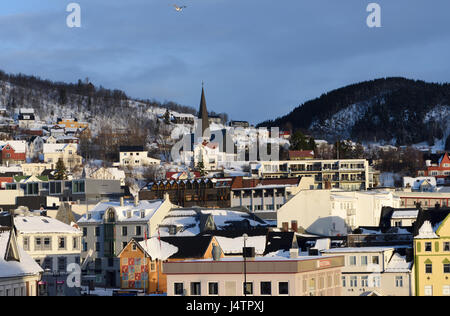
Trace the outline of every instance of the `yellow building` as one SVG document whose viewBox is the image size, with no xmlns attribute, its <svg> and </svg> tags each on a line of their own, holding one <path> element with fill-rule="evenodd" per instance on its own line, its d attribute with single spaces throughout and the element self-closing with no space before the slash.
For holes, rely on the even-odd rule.
<svg viewBox="0 0 450 316">
<path fill-rule="evenodd" d="M 66 128 L 71 128 L 84 129 L 88 127 L 88 123 L 84 122 L 79 122 L 75 119 L 70 118 L 66 119 L 63 119 L 59 121 L 58 120 L 58 125 L 62 126 Z"/>
<path fill-rule="evenodd" d="M 450 209 L 431 209 L 422 212 L 418 221 L 418 231 L 414 239 L 416 286 L 416 296 L 450 296 Z"/>
</svg>

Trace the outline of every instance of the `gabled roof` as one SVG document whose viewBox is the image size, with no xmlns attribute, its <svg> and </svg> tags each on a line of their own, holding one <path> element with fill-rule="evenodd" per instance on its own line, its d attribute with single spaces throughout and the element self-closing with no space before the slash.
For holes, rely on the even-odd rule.
<svg viewBox="0 0 450 316">
<path fill-rule="evenodd" d="M 443 222 L 446 217 L 450 215 L 450 208 L 429 208 L 431 209 L 420 210 L 418 215 L 417 220 L 414 225 L 414 236 L 419 235 L 419 231 L 427 220 L 435 232 L 440 224 Z"/>
<path fill-rule="evenodd" d="M 264 255 L 271 253 L 276 252 L 280 250 L 288 251 L 292 248 L 298 248 L 295 232 L 269 232 L 267 236 L 266 246 L 265 248 Z"/>
<path fill-rule="evenodd" d="M 168 243 L 178 248 L 178 252 L 172 255 L 169 259 L 199 259 L 205 257 L 209 246 L 213 240 L 214 236 L 190 236 L 188 237 L 161 237 L 161 241 Z"/>
</svg>

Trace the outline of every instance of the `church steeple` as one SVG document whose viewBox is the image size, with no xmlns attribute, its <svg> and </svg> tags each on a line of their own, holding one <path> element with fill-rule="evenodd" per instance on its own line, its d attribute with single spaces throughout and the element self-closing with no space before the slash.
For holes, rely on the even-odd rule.
<svg viewBox="0 0 450 316">
<path fill-rule="evenodd" d="M 202 91 L 199 110 L 198 117 L 201 121 L 202 127 L 201 133 L 202 137 L 207 137 L 209 136 L 205 135 L 205 130 L 209 128 L 209 122 L 208 113 L 206 105 L 206 100 L 204 90 L 204 85 L 202 81 Z"/>
</svg>

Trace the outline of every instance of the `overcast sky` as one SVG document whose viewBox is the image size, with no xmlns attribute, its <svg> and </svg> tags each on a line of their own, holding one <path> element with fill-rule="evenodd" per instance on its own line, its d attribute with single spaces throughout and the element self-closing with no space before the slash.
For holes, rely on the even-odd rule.
<svg viewBox="0 0 450 316">
<path fill-rule="evenodd" d="M 398 76 L 435 82 L 450 82 L 450 0 L 379 0 L 382 10 L 382 28 L 368 28 L 366 6 L 373 1 L 355 0 L 166 0 L 21 0 L 0 2 L 0 69 L 10 73 L 23 73 L 53 80 L 71 82 L 88 77 L 96 85 L 124 90 L 131 97 L 173 101 L 197 108 L 200 100 L 201 82 L 205 82 L 208 110 L 228 113 L 231 119 L 246 120 L 256 123 L 286 114 L 296 106 L 325 92 L 356 82 L 390 76 Z M 67 28 L 66 23 L 66 7 L 71 2 L 79 3 L 82 10 L 82 28 Z M 174 11 L 174 3 L 188 6 L 181 12 Z"/>
</svg>

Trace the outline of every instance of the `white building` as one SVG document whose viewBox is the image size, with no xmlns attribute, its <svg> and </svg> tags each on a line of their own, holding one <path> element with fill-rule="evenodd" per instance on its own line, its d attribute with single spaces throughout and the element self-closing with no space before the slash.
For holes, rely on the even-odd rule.
<svg viewBox="0 0 450 316">
<path fill-rule="evenodd" d="M 38 291 L 38 282 L 40 281 L 43 270 L 18 244 L 14 230 L 6 227 L 0 227 L 0 296 L 36 296 Z"/>
<path fill-rule="evenodd" d="M 117 168 L 109 168 L 101 167 L 91 173 L 88 178 L 96 179 L 113 180 L 118 180 L 121 182 L 121 186 L 125 186 L 125 182 L 126 176 L 124 171 Z"/>
<path fill-rule="evenodd" d="M 345 255 L 345 265 L 342 271 L 342 296 L 348 296 L 381 295 L 386 296 L 410 296 L 414 295 L 414 283 L 413 262 L 412 257 L 408 260 L 406 255 L 401 255 L 394 247 L 360 247 L 356 248 L 335 248 L 321 251 L 321 254 L 329 256 L 334 255 Z"/>
<path fill-rule="evenodd" d="M 66 273 L 67 265 L 73 263 L 80 264 L 81 248 L 81 242 L 82 232 L 78 229 L 70 226 L 52 218 L 34 215 L 25 213 L 24 215 L 18 215 L 13 219 L 17 230 L 17 239 L 20 246 L 40 265 L 45 269 L 49 269 L 54 272 L 61 272 Z"/>
<path fill-rule="evenodd" d="M 153 166 L 159 165 L 161 161 L 158 159 L 148 157 L 148 151 L 141 146 L 120 146 L 120 160 L 118 165 L 128 167 L 126 166 L 135 167 L 150 166 L 155 165 Z"/>
<path fill-rule="evenodd" d="M 350 192 L 346 191 L 324 190 L 305 190 L 299 192 L 278 210 L 277 217 L 277 227 L 289 228 L 295 222 L 297 227 L 301 227 L 309 233 L 325 236 L 332 236 L 345 235 L 352 230 L 360 226 L 378 226 L 380 221 L 382 206 L 389 206 L 395 208 L 400 208 L 400 199 L 391 192 L 379 191 L 356 191 Z"/>
</svg>

